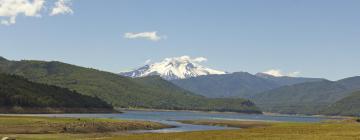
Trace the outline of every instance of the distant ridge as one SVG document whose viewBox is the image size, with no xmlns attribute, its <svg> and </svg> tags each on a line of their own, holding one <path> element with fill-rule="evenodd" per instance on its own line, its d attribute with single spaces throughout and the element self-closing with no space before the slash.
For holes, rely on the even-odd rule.
<svg viewBox="0 0 360 140">
<path fill-rule="evenodd" d="M 236 73 L 231 73 L 219 75 L 208 75 L 196 77 L 185 79 L 172 80 L 172 82 L 180 87 L 201 95 L 208 97 L 216 98 L 221 97 L 234 97 L 249 98 L 253 96 L 257 93 L 259 93 L 286 85 L 290 85 L 307 82 L 320 81 L 324 79 L 316 78 L 310 78 L 288 77 L 284 76 L 280 77 L 277 77 L 265 74 L 259 73 L 255 75 L 245 72 L 234 72 Z"/>
<path fill-rule="evenodd" d="M 258 74 L 254 74 L 259 77 L 264 78 L 271 81 L 276 83 L 281 86 L 290 85 L 298 84 L 300 83 L 313 82 L 325 80 L 327 79 L 319 78 L 314 78 L 302 77 L 298 77 L 282 76 L 275 76 L 264 73 L 256 73 Z"/>
</svg>

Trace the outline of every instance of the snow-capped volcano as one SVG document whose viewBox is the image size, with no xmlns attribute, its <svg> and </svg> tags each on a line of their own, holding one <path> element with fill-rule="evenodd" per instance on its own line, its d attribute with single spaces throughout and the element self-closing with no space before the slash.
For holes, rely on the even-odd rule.
<svg viewBox="0 0 360 140">
<path fill-rule="evenodd" d="M 226 74 L 226 72 L 207 68 L 199 64 L 200 63 L 207 60 L 206 58 L 201 57 L 195 58 L 191 58 L 188 56 L 180 56 L 182 57 L 167 58 L 160 62 L 147 65 L 133 71 L 121 73 L 120 74 L 125 76 L 132 77 L 143 77 L 153 75 L 158 75 L 165 79 L 169 80 L 180 79 L 184 79 L 192 77 L 195 77 L 203 75 L 220 74 Z"/>
</svg>

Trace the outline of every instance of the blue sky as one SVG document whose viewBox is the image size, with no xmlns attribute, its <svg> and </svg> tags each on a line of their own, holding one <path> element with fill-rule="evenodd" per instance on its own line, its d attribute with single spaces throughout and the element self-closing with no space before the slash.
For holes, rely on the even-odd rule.
<svg viewBox="0 0 360 140">
<path fill-rule="evenodd" d="M 27 59 L 46 60 L 55 60 L 87 67 L 114 72 L 119 72 L 143 65 L 146 60 L 158 61 L 164 58 L 188 55 L 192 57 L 204 57 L 209 60 L 203 64 L 212 68 L 231 72 L 238 71 L 246 71 L 252 73 L 260 72 L 272 69 L 279 69 L 287 73 L 299 71 L 301 76 L 312 77 L 322 77 L 335 80 L 351 76 L 360 75 L 360 1 L 356 0 L 228 0 L 183 0 L 179 1 L 163 0 L 72 0 L 70 6 L 73 13 L 68 13 L 50 16 L 51 9 L 56 1 L 46 0 L 39 16 L 26 16 L 19 14 L 16 18 L 16 23 L 11 25 L 0 25 L 0 56 L 15 60 Z M 131 39 L 123 37 L 125 33 L 152 32 L 156 31 L 160 39 L 156 41 L 145 39 Z M 6 15 L 2 17 L 0 9 L 0 19 L 7 19 Z"/>
</svg>

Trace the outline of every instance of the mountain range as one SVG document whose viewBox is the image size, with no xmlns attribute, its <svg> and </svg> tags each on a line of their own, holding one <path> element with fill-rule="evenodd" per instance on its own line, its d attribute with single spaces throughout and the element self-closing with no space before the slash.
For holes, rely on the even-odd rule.
<svg viewBox="0 0 360 140">
<path fill-rule="evenodd" d="M 339 108 L 344 108 L 349 106 L 344 105 L 345 101 L 355 101 L 350 99 L 351 92 L 360 91 L 360 77 L 352 77 L 337 81 L 331 81 L 321 78 L 294 77 L 286 76 L 272 75 L 264 73 L 251 74 L 247 72 L 239 72 L 229 73 L 229 72 L 193 74 L 185 75 L 189 73 L 196 72 L 197 67 L 201 67 L 203 69 L 209 69 L 193 61 L 186 61 L 191 58 L 187 57 L 182 58 L 178 58 L 166 59 L 161 62 L 147 65 L 140 69 L 126 73 L 122 73 L 122 75 L 133 77 L 143 77 L 148 75 L 139 71 L 154 71 L 149 75 L 158 75 L 166 79 L 179 87 L 192 92 L 196 94 L 211 98 L 244 98 L 255 102 L 263 111 L 279 113 L 292 114 L 352 114 L 360 113 L 355 111 L 357 109 L 344 113 L 338 110 Z M 173 75 L 173 71 L 182 71 L 182 75 Z M 171 70 L 169 71 L 161 71 L 165 67 L 161 67 L 166 65 L 165 70 Z M 331 108 L 336 108 L 333 113 Z M 138 74 L 136 73 L 141 73 L 145 75 Z"/>
<path fill-rule="evenodd" d="M 338 115 L 358 115 L 360 110 L 357 109 L 360 105 L 358 105 L 360 88 L 360 76 L 351 77 L 336 81 L 331 81 L 320 78 L 288 77 L 289 76 L 276 76 L 263 73 L 252 74 L 245 72 L 237 72 L 231 73 L 215 70 L 199 65 L 198 63 L 205 60 L 200 58 L 192 59 L 189 57 L 180 57 L 172 59 L 167 59 L 161 62 L 148 65 L 148 70 L 153 72 L 145 72 L 138 75 L 132 73 L 130 77 L 122 76 L 130 73 L 116 74 L 54 61 L 49 62 L 32 60 L 12 61 L 0 57 L 0 73 L 15 75 L 26 78 L 31 83 L 46 86 L 57 86 L 59 91 L 73 92 L 75 94 L 79 94 L 92 97 L 96 99 L 100 99 L 118 108 L 139 108 L 160 109 L 183 110 L 227 111 L 250 113 L 261 113 L 261 111 L 290 114 L 315 114 Z M 28 90 L 33 92 L 36 89 L 28 89 L 24 90 L 19 87 L 13 87 L 22 91 Z M 7 90 L 16 93 L 16 90 Z M 45 90 L 48 88 L 36 88 Z M 31 102 L 34 98 L 29 98 Z M 4 94 L 8 97 L 9 93 Z M 46 93 L 42 91 L 41 94 Z M 164 68 L 162 72 L 160 70 Z"/>
<path fill-rule="evenodd" d="M 290 85 L 307 82 L 324 80 L 319 78 L 311 78 L 291 77 L 283 76 L 279 77 L 263 73 L 258 73 L 254 75 L 246 72 L 238 72 L 230 73 L 211 69 L 199 64 L 204 59 L 198 58 L 193 59 L 187 56 L 183 56 L 181 57 L 167 58 L 162 61 L 147 65 L 133 71 L 122 73 L 119 74 L 125 76 L 134 78 L 139 77 L 145 77 L 151 75 L 157 75 L 169 81 L 182 88 L 203 96 L 214 98 L 248 98 L 255 94 L 286 85 Z"/>
<path fill-rule="evenodd" d="M 54 61 L 49 62 L 43 61 L 26 60 L 18 61 L 11 61 L 4 58 L 0 58 L 0 72 L 9 74 L 18 75 L 26 78 L 33 82 L 41 83 L 50 85 L 54 85 L 76 91 L 81 94 L 97 97 L 118 108 L 139 108 L 162 109 L 191 110 L 224 111 L 228 111 L 254 113 L 260 113 L 260 111 L 251 101 L 243 99 L 209 99 L 180 88 L 173 84 L 157 76 L 153 76 L 133 79 L 116 74 L 68 64 Z"/>
</svg>

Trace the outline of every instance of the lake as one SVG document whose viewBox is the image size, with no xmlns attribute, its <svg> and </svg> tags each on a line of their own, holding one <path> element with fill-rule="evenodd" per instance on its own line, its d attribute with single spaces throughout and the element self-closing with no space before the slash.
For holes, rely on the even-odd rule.
<svg viewBox="0 0 360 140">
<path fill-rule="evenodd" d="M 111 118 L 115 119 L 138 120 L 142 120 L 158 122 L 165 124 L 176 126 L 176 128 L 169 128 L 157 130 L 135 131 L 138 132 L 152 132 L 156 133 L 177 132 L 194 131 L 213 130 L 236 129 L 234 128 L 214 126 L 198 125 L 185 124 L 174 121 L 175 120 L 185 120 L 208 119 L 235 120 L 249 120 L 272 121 L 299 122 L 317 122 L 328 119 L 324 117 L 306 116 L 277 115 L 252 114 L 228 113 L 213 113 L 201 112 L 179 111 L 126 111 L 121 114 L 39 114 L 35 116 L 63 117 L 75 117 L 80 118 L 84 117 L 99 118 Z"/>
</svg>

